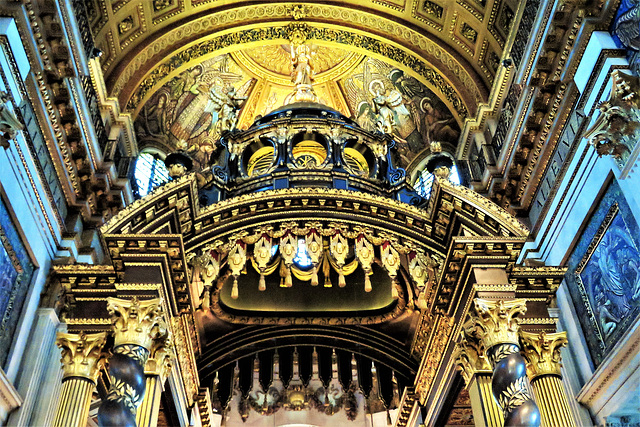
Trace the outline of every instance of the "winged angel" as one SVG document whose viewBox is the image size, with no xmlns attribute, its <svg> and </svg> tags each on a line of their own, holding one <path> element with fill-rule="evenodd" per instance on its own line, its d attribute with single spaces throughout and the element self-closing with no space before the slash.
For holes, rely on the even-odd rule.
<svg viewBox="0 0 640 427">
<path fill-rule="evenodd" d="M 196 164 L 196 169 L 202 169 L 206 167 L 220 135 L 236 126 L 238 113 L 255 81 L 250 79 L 236 89 L 237 84 L 243 80 L 242 74 L 234 71 L 229 55 L 224 55 L 195 66 L 183 72 L 172 80 L 159 91 L 155 99 L 146 104 L 137 121 L 137 125 L 144 138 L 172 144 L 188 152 L 193 158 Z"/>
<path fill-rule="evenodd" d="M 402 164 L 407 165 L 412 155 L 422 150 L 426 146 L 426 141 L 429 137 L 428 129 L 424 126 L 430 124 L 424 120 L 420 111 L 420 106 L 430 93 L 416 79 L 405 76 L 404 72 L 374 58 L 367 58 L 362 65 L 362 72 L 355 74 L 343 83 L 344 91 L 348 102 L 355 114 L 357 123 L 362 127 L 370 131 L 377 130 L 381 132 L 394 135 L 397 141 L 398 153 Z"/>
</svg>

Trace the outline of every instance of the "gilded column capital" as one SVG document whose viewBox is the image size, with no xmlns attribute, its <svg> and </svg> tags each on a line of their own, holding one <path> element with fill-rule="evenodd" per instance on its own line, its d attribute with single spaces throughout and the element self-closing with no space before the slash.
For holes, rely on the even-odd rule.
<svg viewBox="0 0 640 427">
<path fill-rule="evenodd" d="M 174 356 L 174 348 L 171 334 L 168 330 L 166 334 L 159 338 L 155 339 L 150 350 L 150 355 L 146 362 L 144 371 L 146 375 L 156 375 L 160 377 L 162 384 L 166 379 L 170 373 Z"/>
<path fill-rule="evenodd" d="M 136 296 L 130 300 L 109 297 L 107 300 L 107 309 L 111 316 L 115 330 L 114 339 L 114 347 L 127 344 L 131 344 L 143 347 L 149 351 L 153 345 L 155 339 L 167 334 L 167 326 L 163 318 L 162 299 L 158 298 L 140 301 Z"/>
<path fill-rule="evenodd" d="M 63 379 L 71 377 L 82 377 L 90 380 L 96 383 L 103 360 L 101 356 L 103 347 L 106 341 L 107 335 L 105 332 L 92 334 L 76 334 L 57 332 L 56 345 L 61 348 L 62 355 L 61 360 L 63 372 Z"/>
<path fill-rule="evenodd" d="M 476 337 L 482 342 L 484 348 L 488 350 L 497 345 L 505 343 L 519 345 L 518 333 L 519 327 L 519 316 L 526 314 L 526 299 L 502 300 L 488 300 L 475 298 L 471 314 L 471 318 L 464 324 L 464 330 L 469 336 Z"/>
<path fill-rule="evenodd" d="M 549 333 L 541 332 L 539 334 L 521 331 L 520 333 L 524 354 L 527 361 L 527 370 L 531 379 L 544 375 L 554 375 L 561 376 L 561 358 L 560 349 L 568 344 L 566 332 Z"/>
<path fill-rule="evenodd" d="M 482 346 L 481 342 L 471 337 L 463 336 L 462 340 L 456 344 L 453 354 L 454 362 L 462 374 L 466 384 L 468 387 L 476 373 L 483 372 L 491 375 L 493 370 Z"/>
</svg>

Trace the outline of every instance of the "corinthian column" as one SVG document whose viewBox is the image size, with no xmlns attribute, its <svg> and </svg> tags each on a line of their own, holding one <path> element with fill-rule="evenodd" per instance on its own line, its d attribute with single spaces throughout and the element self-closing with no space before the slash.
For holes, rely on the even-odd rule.
<svg viewBox="0 0 640 427">
<path fill-rule="evenodd" d="M 560 349 L 567 344 L 566 332 L 552 333 L 548 334 L 544 332 L 537 334 L 520 331 L 520 335 L 525 357 L 527 361 L 527 370 L 531 383 L 532 388 L 541 412 L 543 427 L 572 427 L 577 425 L 570 409 L 567 396 L 562 383 L 561 370 L 561 360 Z"/>
<path fill-rule="evenodd" d="M 72 334 L 58 332 L 56 342 L 57 346 L 61 348 L 62 354 L 61 360 L 63 372 L 62 387 L 59 404 L 53 424 L 57 427 L 78 427 L 86 425 L 88 418 L 92 394 L 102 365 L 101 353 L 106 340 L 106 333 L 88 334 Z"/>
<path fill-rule="evenodd" d="M 453 356 L 454 360 L 464 379 L 466 386 L 469 391 L 474 419 L 475 427 L 502 427 L 504 422 L 502 412 L 492 395 L 491 381 L 492 377 L 492 366 L 487 358 L 480 342 L 473 337 L 468 337 L 463 335 L 462 341 L 456 345 Z"/>
<path fill-rule="evenodd" d="M 136 419 L 138 427 L 149 427 L 156 426 L 159 411 L 161 394 L 163 389 L 164 384 L 171 370 L 172 353 L 173 353 L 171 336 L 169 333 L 155 340 L 151 349 L 149 358 L 146 363 L 144 371 L 146 379 L 145 392 L 143 401 L 137 411 Z"/>
<path fill-rule="evenodd" d="M 167 328 L 162 317 L 161 299 L 156 299 L 140 301 L 135 297 L 131 300 L 126 300 L 115 298 L 107 298 L 107 309 L 111 315 L 114 328 L 114 339 L 113 354 L 109 359 L 109 374 L 111 384 L 107 398 L 103 401 L 98 411 L 98 421 L 101 426 L 117 426 L 136 427 L 136 416 L 137 408 L 143 400 L 146 385 L 144 369 L 154 341 L 167 335 Z"/>
<path fill-rule="evenodd" d="M 518 317 L 526 312 L 526 301 L 522 299 L 506 301 L 493 301 L 476 298 L 470 314 L 471 318 L 464 326 L 466 334 L 477 338 L 485 349 L 487 357 L 493 367 L 492 382 L 493 395 L 502 409 L 506 426 L 540 426 L 540 413 L 531 393 L 526 371 L 526 364 L 520 353 L 518 334 Z"/>
</svg>

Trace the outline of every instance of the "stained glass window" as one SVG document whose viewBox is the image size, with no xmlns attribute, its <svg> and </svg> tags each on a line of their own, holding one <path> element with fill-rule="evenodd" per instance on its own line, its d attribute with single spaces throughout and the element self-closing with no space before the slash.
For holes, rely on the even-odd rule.
<svg viewBox="0 0 640 427">
<path fill-rule="evenodd" d="M 138 197 L 143 197 L 149 193 L 153 189 L 169 181 L 170 179 L 168 171 L 164 163 L 164 161 L 150 153 L 146 152 L 142 152 L 136 160 L 134 176 L 136 187 L 136 192 Z"/>
<path fill-rule="evenodd" d="M 414 187 L 417 193 L 426 198 L 429 199 L 433 183 L 434 175 L 425 169 L 420 173 Z M 460 185 L 460 179 L 456 165 L 454 164 L 452 168 L 451 174 L 449 179 L 452 183 L 456 185 Z"/>
</svg>

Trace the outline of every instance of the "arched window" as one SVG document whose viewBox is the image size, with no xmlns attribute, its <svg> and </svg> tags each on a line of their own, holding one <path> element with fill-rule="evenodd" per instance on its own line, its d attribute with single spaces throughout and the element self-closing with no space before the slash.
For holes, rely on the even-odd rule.
<svg viewBox="0 0 640 427">
<path fill-rule="evenodd" d="M 414 185 L 416 192 L 420 195 L 429 199 L 434 179 L 434 175 L 425 168 L 420 173 Z M 460 177 L 456 165 L 454 164 L 451 170 L 450 181 L 456 185 L 460 185 Z"/>
<path fill-rule="evenodd" d="M 153 189 L 161 185 L 170 181 L 169 173 L 163 161 L 158 154 L 150 152 L 143 152 L 136 158 L 134 173 L 135 187 L 134 192 L 138 198 L 144 197 Z"/>
</svg>

